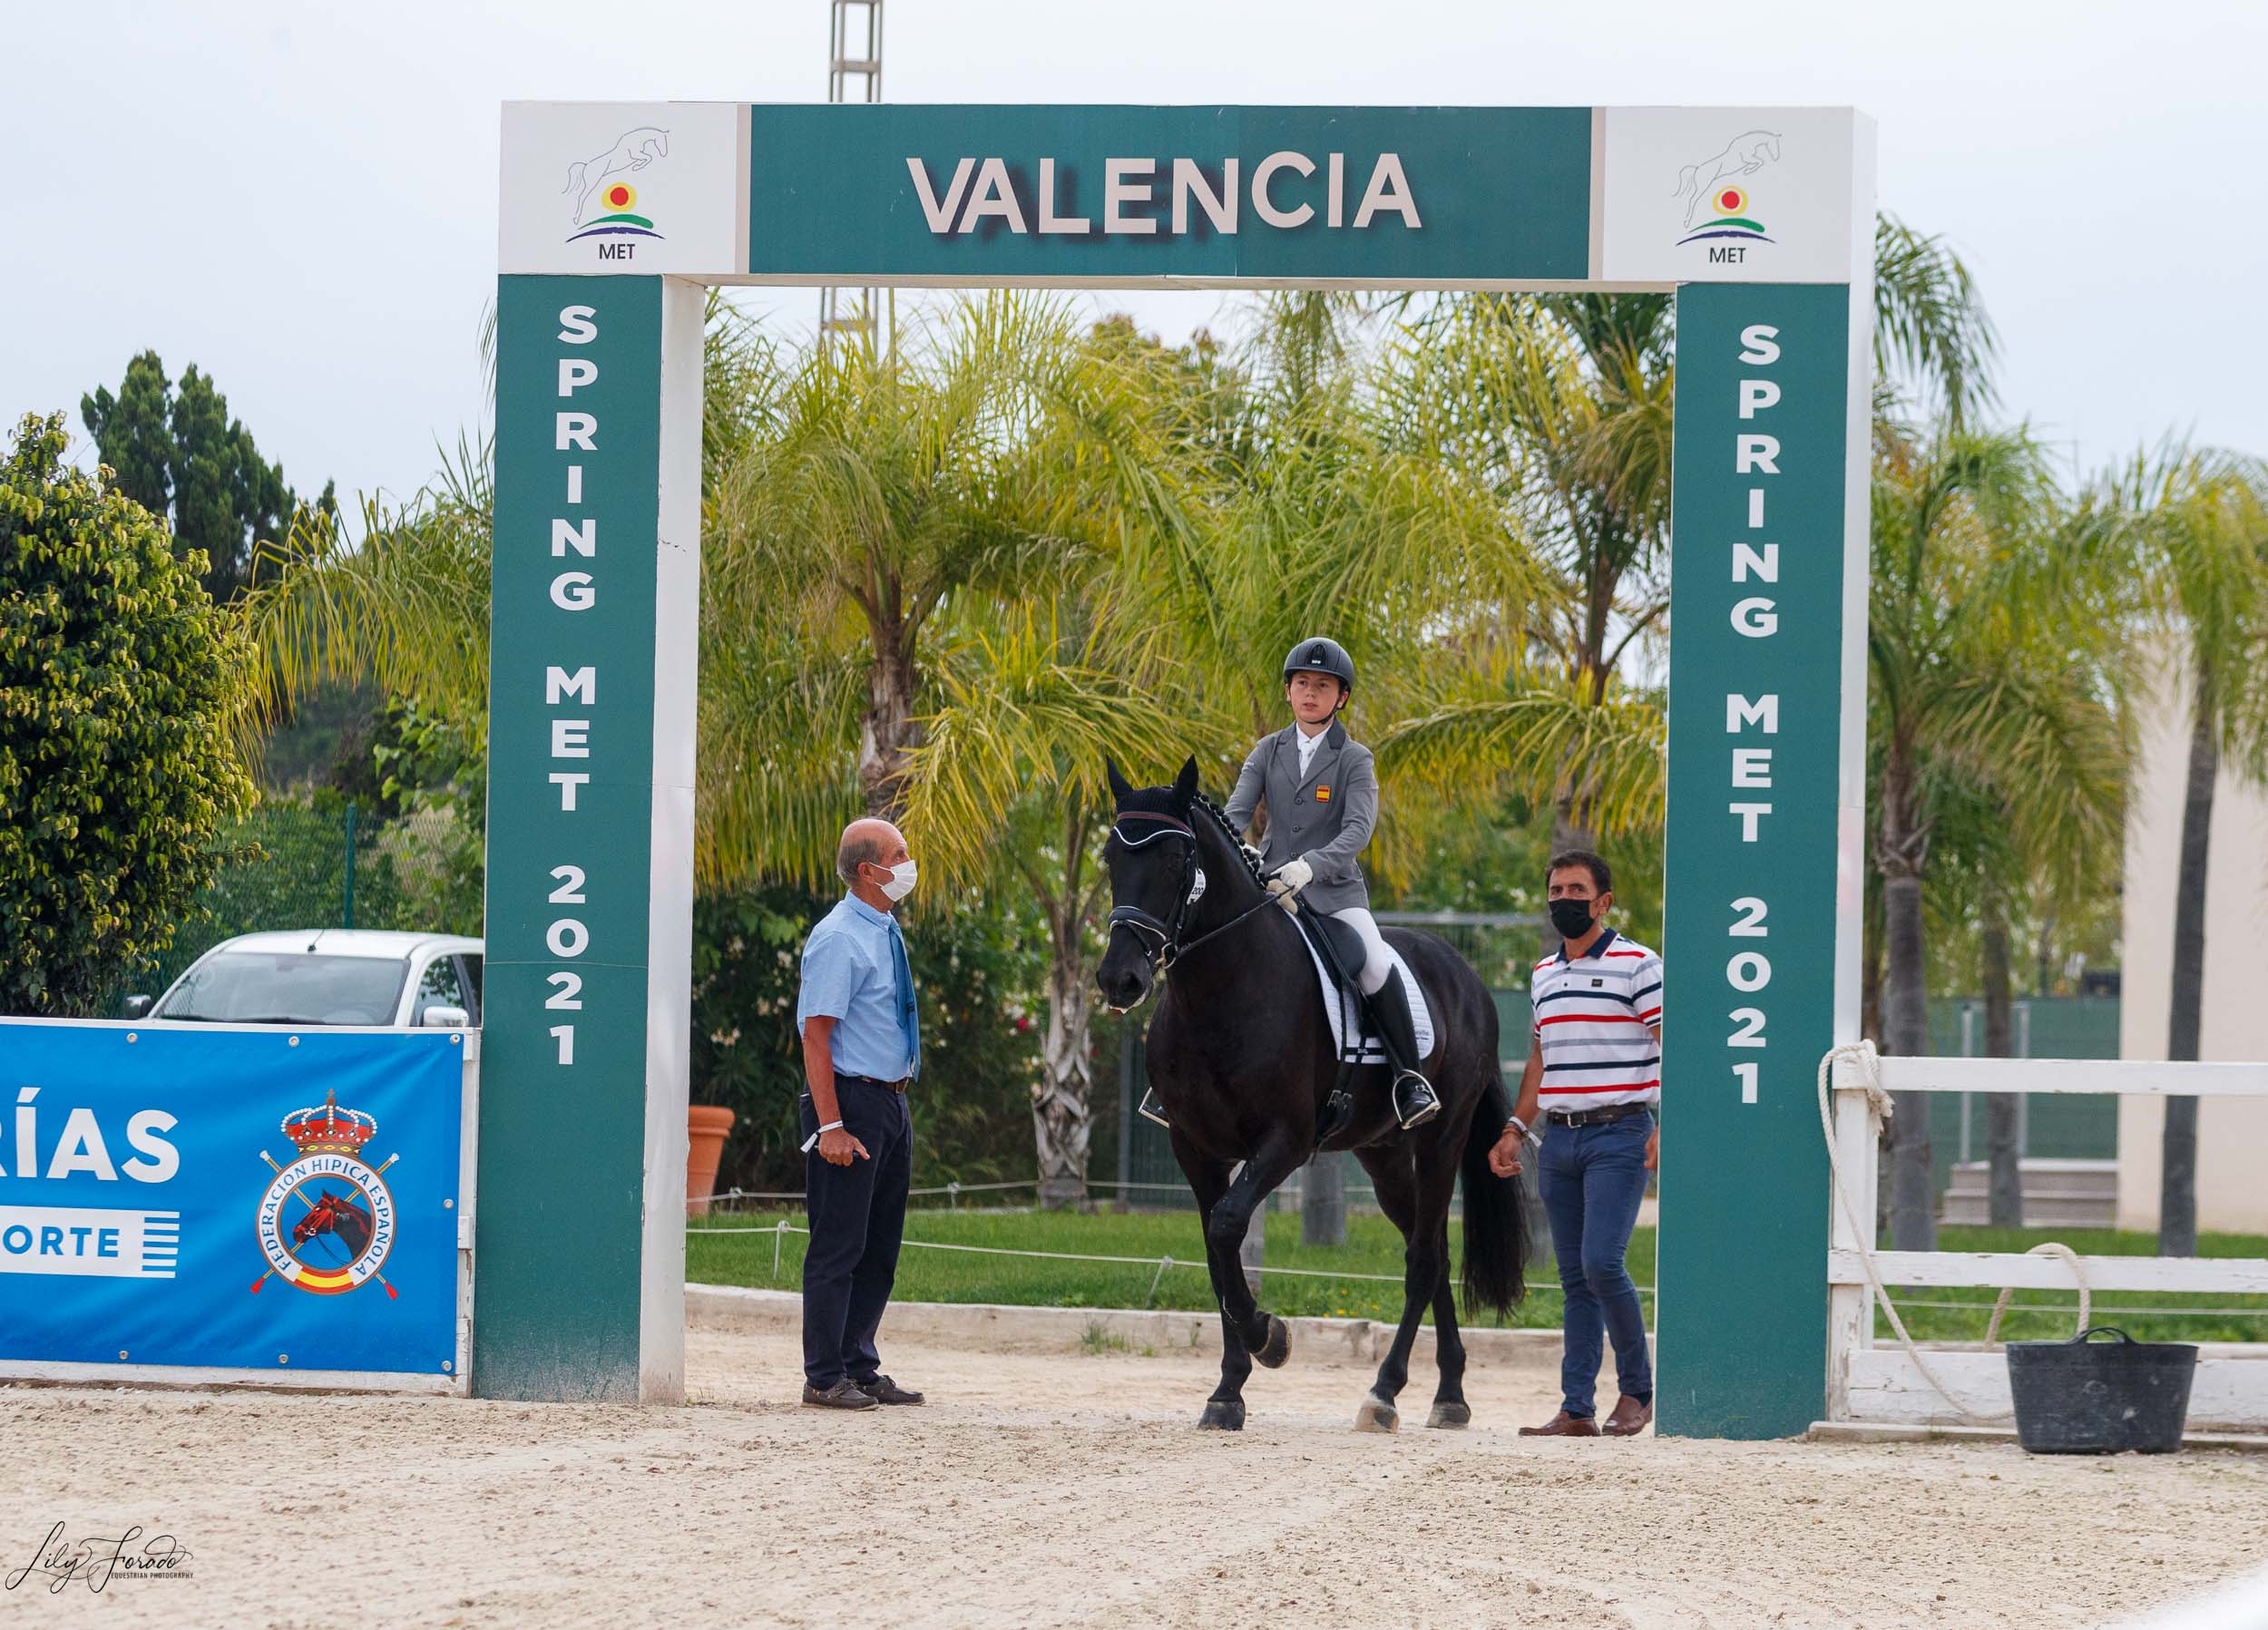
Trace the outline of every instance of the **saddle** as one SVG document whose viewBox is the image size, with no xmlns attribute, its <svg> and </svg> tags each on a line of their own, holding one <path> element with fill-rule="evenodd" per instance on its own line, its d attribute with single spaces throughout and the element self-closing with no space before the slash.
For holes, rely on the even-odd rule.
<svg viewBox="0 0 2268 1630">
<path fill-rule="evenodd" d="M 1354 1069 L 1383 1059 L 1383 1047 L 1364 1026 L 1364 1003 L 1384 997 L 1364 998 L 1357 980 L 1366 956 L 1362 935 L 1353 925 L 1319 912 L 1303 909 L 1294 915 L 1324 975 L 1325 1010 L 1338 1049 L 1336 1079 L 1317 1118 L 1318 1147 L 1346 1121 L 1352 1112 L 1351 1081 Z M 1413 1030 L 1419 1034 L 1422 1053 L 1432 1046 L 1432 1020 L 1413 974 L 1398 954 L 1393 958 L 1403 975 L 1402 986 L 1409 1005 Z"/>
<path fill-rule="evenodd" d="M 1302 908 L 1294 917 L 1332 974 L 1335 985 L 1350 999 L 1359 1000 L 1359 988 L 1350 969 L 1359 971 L 1365 960 L 1365 948 L 1360 932 L 1351 924 L 1322 913 Z"/>
</svg>

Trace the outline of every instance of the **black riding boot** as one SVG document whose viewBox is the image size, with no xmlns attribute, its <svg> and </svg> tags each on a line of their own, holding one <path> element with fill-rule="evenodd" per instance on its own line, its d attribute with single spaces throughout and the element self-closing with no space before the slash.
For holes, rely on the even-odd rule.
<svg viewBox="0 0 2268 1630">
<path fill-rule="evenodd" d="M 1408 1131 L 1422 1125 L 1438 1114 L 1441 1107 L 1433 1088 L 1416 1068 L 1420 1060 L 1413 1020 L 1399 969 L 1389 973 L 1386 982 L 1365 1000 L 1373 1028 L 1384 1043 L 1396 1071 L 1392 1089 L 1393 1111 L 1402 1128 Z"/>
<path fill-rule="evenodd" d="M 1138 1107 L 1138 1113 L 1161 1127 L 1168 1127 L 1169 1123 L 1154 1088 L 1146 1088 L 1144 1095 Z"/>
</svg>

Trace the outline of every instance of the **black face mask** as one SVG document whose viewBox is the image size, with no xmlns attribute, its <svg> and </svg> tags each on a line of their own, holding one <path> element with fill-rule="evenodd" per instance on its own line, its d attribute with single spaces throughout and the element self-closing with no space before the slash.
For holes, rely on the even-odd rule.
<svg viewBox="0 0 2268 1630">
<path fill-rule="evenodd" d="M 1568 897 L 1550 901 L 1548 909 L 1552 924 L 1564 939 L 1570 940 L 1581 938 L 1591 930 L 1595 921 L 1591 909 L 1591 901 Z"/>
</svg>

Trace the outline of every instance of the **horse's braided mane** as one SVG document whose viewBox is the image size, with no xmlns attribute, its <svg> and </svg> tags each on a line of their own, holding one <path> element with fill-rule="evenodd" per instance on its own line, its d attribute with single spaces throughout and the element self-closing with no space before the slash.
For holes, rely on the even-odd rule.
<svg viewBox="0 0 2268 1630">
<path fill-rule="evenodd" d="M 1193 804 L 1206 812 L 1217 826 L 1254 882 L 1265 888 L 1266 881 L 1239 835 L 1233 830 L 1224 812 L 1200 792 L 1192 794 Z"/>
</svg>

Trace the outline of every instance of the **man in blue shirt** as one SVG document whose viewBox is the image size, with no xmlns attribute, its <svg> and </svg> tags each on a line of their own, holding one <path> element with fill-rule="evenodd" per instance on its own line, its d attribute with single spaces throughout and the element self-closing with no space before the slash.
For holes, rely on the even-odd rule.
<svg viewBox="0 0 2268 1630">
<path fill-rule="evenodd" d="M 920 1067 L 918 1010 L 905 946 L 893 913 L 915 883 L 916 870 L 902 835 L 887 821 L 861 818 L 846 827 L 838 845 L 837 870 L 850 892 L 813 930 L 804 950 L 797 1015 L 808 1091 L 800 1099 L 810 1232 L 804 1269 L 805 1404 L 858 1410 L 880 1404 L 920 1404 L 924 1397 L 881 1373 L 875 1338 L 894 1283 L 910 1179 L 910 1124 L 904 1091 Z"/>
</svg>

